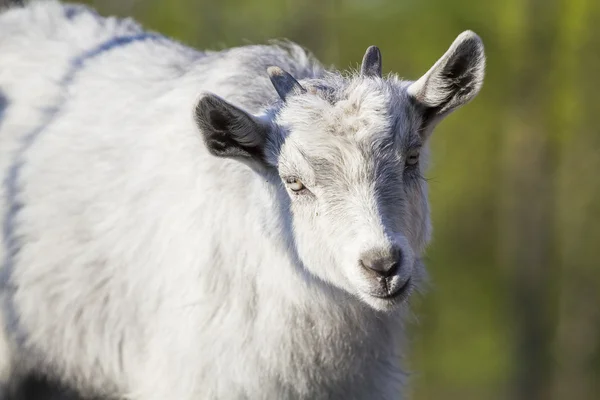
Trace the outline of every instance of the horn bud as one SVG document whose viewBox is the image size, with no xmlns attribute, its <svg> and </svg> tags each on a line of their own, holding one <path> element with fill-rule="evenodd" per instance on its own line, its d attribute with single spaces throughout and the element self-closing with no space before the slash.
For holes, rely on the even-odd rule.
<svg viewBox="0 0 600 400">
<path fill-rule="evenodd" d="M 290 74 L 279 67 L 275 66 L 267 67 L 267 72 L 272 83 L 280 98 L 284 101 L 291 95 L 296 95 L 306 93 L 306 89 L 304 89 L 296 79 Z"/>
<path fill-rule="evenodd" d="M 376 46 L 370 46 L 366 51 L 362 61 L 361 68 L 361 75 L 365 77 L 382 77 L 382 59 L 380 49 Z"/>
</svg>

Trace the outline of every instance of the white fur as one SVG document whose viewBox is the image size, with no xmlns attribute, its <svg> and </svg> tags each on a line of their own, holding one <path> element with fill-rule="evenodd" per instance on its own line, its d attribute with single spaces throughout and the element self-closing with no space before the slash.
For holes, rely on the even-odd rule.
<svg viewBox="0 0 600 400">
<path fill-rule="evenodd" d="M 360 252 L 373 246 L 395 244 L 403 248 L 411 264 L 405 273 L 418 275 L 419 259 L 430 234 L 425 182 L 420 182 L 405 195 L 399 221 L 387 227 L 378 212 L 373 188 L 369 182 L 349 186 L 351 195 L 337 207 L 326 209 L 333 226 L 313 221 L 315 208 L 289 195 L 276 173 L 260 173 L 237 161 L 214 157 L 206 150 L 192 113 L 201 91 L 211 91 L 265 118 L 276 97 L 265 70 L 269 62 L 309 79 L 321 77 L 321 66 L 294 46 L 286 53 L 278 47 L 249 47 L 202 55 L 166 39 L 144 40 L 117 47 L 84 61 L 66 85 L 65 78 L 75 58 L 113 37 L 142 33 L 134 22 L 100 18 L 85 10 L 69 19 L 62 4 L 50 0 L 0 14 L 0 91 L 10 102 L 0 126 L 0 171 L 7 173 L 22 156 L 17 199 L 23 206 L 16 215 L 14 236 L 19 239 L 19 249 L 10 279 L 16 290 L 8 301 L 19 317 L 18 328 L 27 335 L 11 358 L 7 338 L 0 334 L 0 360 L 16 360 L 10 365 L 0 363 L 0 377 L 37 370 L 90 393 L 143 400 L 240 399 L 399 399 L 405 374 L 401 371 L 402 308 L 391 308 L 367 295 L 370 283 L 356 268 Z M 338 180 L 362 182 L 363 165 L 378 155 L 358 155 L 353 146 L 376 141 L 392 125 L 380 102 L 406 101 L 406 84 L 392 80 L 391 86 L 359 79 L 346 84 L 345 100 L 332 107 L 317 97 L 291 99 L 277 114 L 277 124 L 293 128 L 277 159 L 281 173 L 303 167 L 298 151 L 309 151 L 311 156 L 337 157 L 349 166 Z M 346 126 L 353 138 L 324 139 L 324 135 L 306 129 L 308 120 L 320 132 L 332 126 Z M 23 138 L 42 123 L 46 125 L 25 152 Z M 9 195 L 2 186 L 0 213 L 5 219 Z M 410 132 L 418 121 L 409 115 L 403 117 L 403 131 Z M 342 229 L 347 222 L 363 234 L 354 237 Z M 266 64 L 262 76 L 249 61 Z M 41 108 L 58 105 L 59 113 L 49 113 Z M 0 245 L 0 261 L 9 257 Z M 400 155 L 392 161 L 401 165 Z"/>
</svg>

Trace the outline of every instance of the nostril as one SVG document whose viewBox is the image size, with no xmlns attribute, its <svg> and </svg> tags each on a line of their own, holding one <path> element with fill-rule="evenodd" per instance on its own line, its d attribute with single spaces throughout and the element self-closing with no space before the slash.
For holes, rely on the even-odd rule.
<svg viewBox="0 0 600 400">
<path fill-rule="evenodd" d="M 386 272 L 386 277 L 393 275 L 398 271 L 400 264 L 400 262 L 399 261 L 395 261 Z"/>
</svg>

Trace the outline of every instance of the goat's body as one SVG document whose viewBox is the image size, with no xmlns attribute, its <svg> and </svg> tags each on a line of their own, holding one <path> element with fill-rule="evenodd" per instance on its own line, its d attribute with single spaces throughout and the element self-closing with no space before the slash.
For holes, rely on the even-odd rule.
<svg viewBox="0 0 600 400">
<path fill-rule="evenodd" d="M 402 379 L 397 341 L 401 334 L 397 316 L 377 313 L 350 295 L 330 287 L 305 272 L 296 259 L 280 198 L 288 196 L 239 163 L 210 156 L 204 146 L 193 120 L 192 109 L 200 91 L 211 91 L 255 113 L 277 97 L 264 70 L 273 63 L 303 78 L 321 74 L 321 68 L 296 46 L 249 46 L 221 52 L 200 53 L 156 35 L 145 33 L 133 22 L 103 19 L 84 9 L 47 2 L 0 14 L 0 107 L 0 169 L 4 178 L 0 204 L 4 241 L 0 249 L 4 325 L 8 327 L 6 337 L 0 336 L 0 379 L 36 370 L 93 393 L 147 400 L 182 399 L 398 398 Z"/>
</svg>

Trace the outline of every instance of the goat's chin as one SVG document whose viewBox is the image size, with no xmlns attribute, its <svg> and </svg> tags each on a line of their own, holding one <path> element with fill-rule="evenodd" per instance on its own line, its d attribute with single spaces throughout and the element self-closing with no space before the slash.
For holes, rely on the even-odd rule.
<svg viewBox="0 0 600 400">
<path fill-rule="evenodd" d="M 406 301 L 404 300 L 394 298 L 392 299 L 386 299 L 375 297 L 365 293 L 360 292 L 358 296 L 363 303 L 367 306 L 379 312 L 388 313 L 394 313 L 398 312 L 403 309 L 406 305 Z"/>
</svg>

